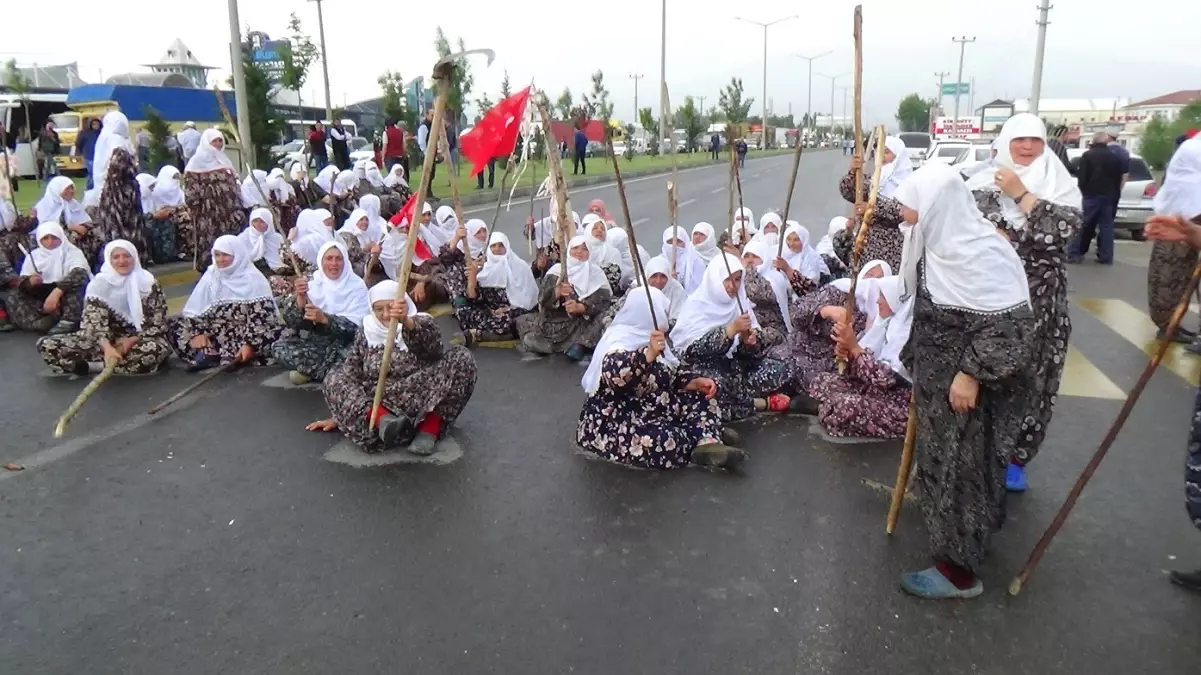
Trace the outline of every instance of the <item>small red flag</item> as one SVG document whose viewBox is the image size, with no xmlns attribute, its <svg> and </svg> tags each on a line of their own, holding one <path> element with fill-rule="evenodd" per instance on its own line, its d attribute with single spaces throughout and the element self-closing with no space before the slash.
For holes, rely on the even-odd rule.
<svg viewBox="0 0 1201 675">
<path fill-rule="evenodd" d="M 471 176 L 477 176 L 491 159 L 512 153 L 515 149 L 520 130 L 521 122 L 530 94 L 530 86 L 526 88 L 507 98 L 500 101 L 490 109 L 474 127 L 460 138 L 460 145 L 463 156 L 472 162 Z"/>
<path fill-rule="evenodd" d="M 413 216 L 416 206 L 417 193 L 414 192 L 400 210 L 388 220 L 394 226 L 399 226 L 406 220 L 411 224 L 413 221 Z"/>
</svg>

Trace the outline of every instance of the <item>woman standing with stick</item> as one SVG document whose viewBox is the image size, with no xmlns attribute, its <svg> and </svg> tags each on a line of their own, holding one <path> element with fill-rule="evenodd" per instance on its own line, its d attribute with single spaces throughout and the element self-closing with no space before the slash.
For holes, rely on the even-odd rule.
<svg viewBox="0 0 1201 675">
<path fill-rule="evenodd" d="M 227 234 L 238 235 L 246 218 L 242 203 L 242 190 L 233 166 L 224 151 L 225 139 L 219 130 L 210 128 L 203 132 L 196 152 L 185 167 L 185 199 L 190 215 L 191 233 L 180 232 L 180 251 L 193 257 L 195 270 L 204 272 L 211 262 L 211 248 L 217 237 Z"/>
</svg>

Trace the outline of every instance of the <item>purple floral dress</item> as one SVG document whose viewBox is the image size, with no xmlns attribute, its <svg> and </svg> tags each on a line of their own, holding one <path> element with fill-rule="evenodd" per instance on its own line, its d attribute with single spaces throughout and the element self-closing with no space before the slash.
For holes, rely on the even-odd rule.
<svg viewBox="0 0 1201 675">
<path fill-rule="evenodd" d="M 172 347 L 181 360 L 190 366 L 197 365 L 206 357 L 217 357 L 223 366 L 233 362 L 239 350 L 247 345 L 254 349 L 258 363 L 265 363 L 271 347 L 280 337 L 283 329 L 273 301 L 268 299 L 222 302 L 209 307 L 203 314 L 193 317 L 176 317 L 169 320 L 167 337 Z M 200 335 L 208 335 L 211 347 L 197 352 L 190 344 L 192 339 Z"/>
<path fill-rule="evenodd" d="M 789 387 L 792 392 L 807 392 L 811 380 L 820 373 L 836 373 L 837 369 L 833 342 L 830 337 L 833 331 L 833 322 L 822 318 L 819 311 L 826 306 L 843 306 L 847 295 L 829 283 L 816 292 L 796 298 L 790 306 L 790 318 L 793 325 L 793 332 L 787 335 L 785 342 L 771 349 L 769 355 L 785 362 L 789 365 L 792 377 Z M 866 315 L 856 310 L 852 327 L 858 335 L 866 324 Z"/>
<path fill-rule="evenodd" d="M 859 259 L 862 262 L 879 259 L 887 262 L 894 271 L 900 269 L 901 257 L 904 238 L 899 226 L 903 221 L 900 201 L 879 194 L 872 220 L 868 223 L 869 229 L 863 250 Z M 841 260 L 852 261 L 850 253 L 853 245 L 853 237 L 849 236 L 855 224 L 843 231 L 849 234 L 834 239 L 835 251 Z M 841 195 L 849 203 L 855 204 L 854 183 L 854 171 L 850 171 L 841 179 L 839 187 Z M 863 182 L 865 196 L 871 194 L 871 179 L 866 176 Z"/>
<path fill-rule="evenodd" d="M 887 363 L 876 360 L 870 350 L 865 350 L 861 355 L 849 361 L 845 377 L 834 373 L 819 373 L 809 382 L 808 394 L 820 403 L 819 420 L 831 435 L 837 437 L 858 437 L 899 438 L 904 436 L 908 417 L 911 388 L 908 383 L 897 375 Z"/>
<path fill-rule="evenodd" d="M 143 301 L 143 318 L 141 331 L 99 299 L 89 297 L 85 301 L 80 330 L 71 334 L 40 337 L 36 344 L 38 351 L 51 370 L 58 373 L 71 372 L 79 362 L 92 363 L 104 361 L 101 339 L 106 339 L 115 345 L 118 338 L 137 337 L 138 341 L 116 367 L 115 373 L 121 375 L 149 374 L 161 368 L 171 353 L 165 338 L 167 318 L 167 300 L 157 281 Z"/>
<path fill-rule="evenodd" d="M 717 396 L 723 419 L 728 422 L 746 418 L 755 414 L 754 399 L 783 391 L 792 378 L 792 372 L 786 362 L 765 356 L 766 351 L 763 346 L 764 336 L 762 330 L 756 329 L 756 344 L 752 346 L 740 340 L 732 355 L 727 355 L 734 342 L 728 337 L 725 326 L 716 326 L 691 344 L 680 357 L 682 363 L 698 376 L 707 377 L 715 381 L 718 388 Z"/>
</svg>

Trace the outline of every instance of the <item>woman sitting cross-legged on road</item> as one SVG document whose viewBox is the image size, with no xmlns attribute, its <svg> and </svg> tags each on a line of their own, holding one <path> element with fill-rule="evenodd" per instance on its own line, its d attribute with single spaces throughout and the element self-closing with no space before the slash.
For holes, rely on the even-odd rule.
<svg viewBox="0 0 1201 675">
<path fill-rule="evenodd" d="M 38 244 L 25 259 L 21 267 L 19 284 L 8 294 L 7 307 L 11 319 L 16 326 L 23 330 L 54 335 L 71 333 L 79 329 L 83 308 L 83 291 L 91 276 L 88 263 L 83 252 L 68 239 L 60 225 L 55 222 L 45 222 L 38 225 L 35 235 Z"/>
<path fill-rule="evenodd" d="M 330 369 L 343 360 L 350 349 L 366 315 L 370 313 L 367 289 L 363 281 L 351 270 L 344 245 L 339 242 L 329 241 L 322 244 L 317 254 L 318 268 L 311 279 L 299 278 L 294 281 L 295 295 L 283 296 L 278 303 L 286 327 L 294 331 L 294 336 L 279 340 L 272 346 L 272 354 L 278 363 L 291 371 L 289 377 L 293 384 L 299 385 L 314 380 L 322 381 Z"/>
<path fill-rule="evenodd" d="M 465 408 L 473 392 L 477 376 L 475 360 L 469 350 L 461 346 L 444 347 L 435 319 L 429 315 L 417 313 L 415 303 L 406 296 L 397 300 L 398 282 L 388 280 L 375 285 L 369 292 L 370 310 L 346 358 L 331 370 L 324 384 L 324 394 L 333 417 L 307 425 L 309 431 L 331 431 L 339 429 L 357 446 L 370 453 L 406 446 L 416 455 L 430 455 L 437 451 L 437 443 Z M 398 321 L 377 429 L 371 427 L 372 406 L 391 319 Z"/>
<path fill-rule="evenodd" d="M 657 289 L 639 289 L 629 296 L 598 343 L 596 352 L 581 383 L 588 396 L 581 412 L 577 430 L 577 442 L 584 450 L 612 461 L 646 468 L 669 469 L 694 464 L 732 468 L 745 459 L 745 451 L 721 444 L 723 424 L 715 382 L 682 367 L 669 346 L 663 330 L 667 325 L 667 297 Z"/>
<path fill-rule="evenodd" d="M 239 238 L 232 235 L 221 235 L 212 246 L 213 263 L 199 280 L 182 311 L 182 316 L 170 320 L 168 330 L 169 342 L 179 357 L 192 371 L 237 363 L 264 362 L 271 346 L 280 336 L 282 329 L 268 281 L 254 265 Z"/>
<path fill-rule="evenodd" d="M 538 354 L 565 353 L 569 359 L 581 361 L 596 344 L 603 330 L 601 315 L 608 309 L 613 297 L 605 272 L 590 259 L 589 234 L 578 234 L 569 241 L 565 276 L 562 264 L 556 263 L 547 270 L 542 279 L 538 297 L 538 311 L 523 315 L 517 319 L 517 328 L 524 350 Z"/>
<path fill-rule="evenodd" d="M 516 319 L 537 307 L 538 288 L 528 264 L 512 251 L 508 237 L 501 232 L 493 232 L 490 238 L 485 261 L 481 267 L 476 260 L 467 261 L 467 286 L 464 304 L 456 303 L 455 314 L 464 332 L 466 343 L 470 346 L 482 341 L 495 341 L 509 339 L 516 335 Z"/>
<path fill-rule="evenodd" d="M 100 271 L 89 283 L 86 289 L 80 330 L 71 334 L 41 337 L 37 343 L 38 352 L 54 372 L 87 375 L 91 364 L 112 359 L 118 362 L 115 372 L 122 375 L 149 374 L 159 370 L 165 363 L 171 351 L 164 338 L 166 325 L 167 303 L 162 290 L 152 274 L 142 269 L 135 246 L 130 241 L 116 240 L 106 245 L 103 254 L 105 262 Z"/>
</svg>

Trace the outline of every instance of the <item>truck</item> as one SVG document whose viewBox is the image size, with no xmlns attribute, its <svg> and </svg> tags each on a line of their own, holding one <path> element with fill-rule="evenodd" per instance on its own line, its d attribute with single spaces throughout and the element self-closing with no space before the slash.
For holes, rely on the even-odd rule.
<svg viewBox="0 0 1201 675">
<path fill-rule="evenodd" d="M 31 177 L 37 175 L 36 156 L 32 145 L 26 138 L 24 129 L 30 128 L 35 132 L 43 127 L 47 121 L 54 123 L 59 132 L 61 141 L 63 135 L 61 126 L 76 123 L 68 117 L 63 117 L 70 112 L 66 104 L 67 93 L 38 92 L 22 96 L 10 93 L 0 93 L 0 121 L 9 134 L 18 134 L 18 140 L 15 151 L 18 177 Z M 26 110 L 31 119 L 26 119 Z M 62 140 L 65 149 L 67 140 Z M 73 134 L 70 142 L 74 142 Z"/>
</svg>

